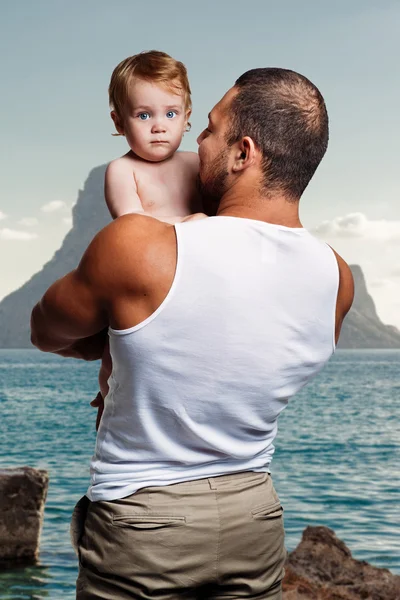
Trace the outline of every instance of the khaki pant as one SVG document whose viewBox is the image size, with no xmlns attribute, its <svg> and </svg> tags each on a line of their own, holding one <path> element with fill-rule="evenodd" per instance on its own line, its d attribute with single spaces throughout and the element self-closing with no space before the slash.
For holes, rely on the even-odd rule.
<svg viewBox="0 0 400 600">
<path fill-rule="evenodd" d="M 80 559 L 77 593 L 77 600 L 100 600 L 156 599 L 160 600 L 187 599 L 228 599 L 245 598 L 278 600 L 282 597 L 281 584 L 285 559 L 283 518 L 281 505 L 268 474 L 249 471 L 165 486 L 145 488 L 126 498 L 109 502 L 91 502 L 85 497 L 78 504 L 74 513 L 71 531 Z"/>
</svg>

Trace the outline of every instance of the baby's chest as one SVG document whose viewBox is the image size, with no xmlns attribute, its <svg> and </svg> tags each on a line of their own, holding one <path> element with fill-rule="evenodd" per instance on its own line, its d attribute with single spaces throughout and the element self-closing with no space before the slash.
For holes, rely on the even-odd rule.
<svg viewBox="0 0 400 600">
<path fill-rule="evenodd" d="M 138 194 L 140 198 L 142 205 L 145 207 L 159 206 L 169 202 L 170 200 L 170 189 L 159 182 L 139 182 L 138 187 Z"/>
<path fill-rule="evenodd" d="M 171 207 L 176 207 L 186 204 L 193 194 L 193 183 L 179 173 L 176 173 L 175 176 L 150 175 L 146 173 L 138 177 L 137 186 L 137 190 L 142 204 L 145 209 L 161 209 Z"/>
</svg>

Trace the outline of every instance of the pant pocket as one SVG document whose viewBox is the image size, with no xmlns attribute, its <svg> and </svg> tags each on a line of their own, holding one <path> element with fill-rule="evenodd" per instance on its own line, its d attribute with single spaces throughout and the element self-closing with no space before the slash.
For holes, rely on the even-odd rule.
<svg viewBox="0 0 400 600">
<path fill-rule="evenodd" d="M 253 519 L 258 520 L 263 520 L 276 519 L 282 517 L 283 512 L 283 508 L 279 500 L 271 503 L 260 505 L 252 509 L 251 511 Z"/>
<path fill-rule="evenodd" d="M 166 581 L 175 572 L 187 546 L 188 534 L 186 516 L 154 513 L 138 514 L 121 513 L 113 515 L 102 536 L 107 539 L 107 567 L 113 575 L 142 582 L 143 585 L 148 585 L 152 589 L 151 579 Z"/>
<path fill-rule="evenodd" d="M 77 556 L 79 557 L 79 543 L 83 535 L 85 522 L 89 504 L 90 504 L 90 500 L 84 495 L 77 503 L 74 508 L 70 524 L 70 536 L 71 544 Z"/>
<path fill-rule="evenodd" d="M 145 529 L 149 530 L 154 529 L 160 529 L 184 525 L 186 521 L 186 517 L 157 515 L 145 514 L 147 515 L 113 515 L 112 526 L 117 527 L 139 529 Z"/>
</svg>

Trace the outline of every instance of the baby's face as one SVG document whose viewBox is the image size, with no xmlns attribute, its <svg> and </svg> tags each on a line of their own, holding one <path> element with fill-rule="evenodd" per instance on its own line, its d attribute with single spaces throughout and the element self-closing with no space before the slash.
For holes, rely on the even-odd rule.
<svg viewBox="0 0 400 600">
<path fill-rule="evenodd" d="M 159 84 L 137 79 L 131 85 L 129 91 L 129 99 L 124 111 L 122 123 L 115 123 L 120 126 L 132 151 L 138 156 L 145 160 L 153 162 L 163 161 L 171 156 L 179 147 L 185 130 L 190 113 L 185 108 L 184 95 L 176 94 Z"/>
</svg>

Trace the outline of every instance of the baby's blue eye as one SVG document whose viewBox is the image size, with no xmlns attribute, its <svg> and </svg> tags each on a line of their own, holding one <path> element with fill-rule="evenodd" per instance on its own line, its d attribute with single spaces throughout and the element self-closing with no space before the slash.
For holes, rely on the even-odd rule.
<svg viewBox="0 0 400 600">
<path fill-rule="evenodd" d="M 150 119 L 150 117 L 149 113 L 141 113 L 138 115 L 141 120 L 148 120 L 149 117 Z"/>
<path fill-rule="evenodd" d="M 167 118 L 171 119 L 175 116 L 176 116 L 177 113 L 176 112 L 171 110 L 166 113 Z"/>
</svg>

